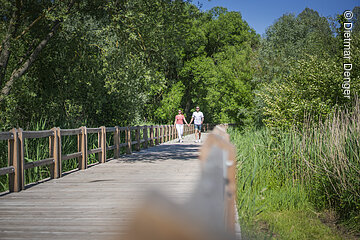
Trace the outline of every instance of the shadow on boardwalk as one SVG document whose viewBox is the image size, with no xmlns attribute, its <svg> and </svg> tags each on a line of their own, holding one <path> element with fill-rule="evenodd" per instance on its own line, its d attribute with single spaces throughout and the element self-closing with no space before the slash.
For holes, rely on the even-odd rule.
<svg viewBox="0 0 360 240">
<path fill-rule="evenodd" d="M 188 144 L 184 143 L 185 144 L 167 144 L 161 145 L 137 152 L 135 152 L 131 155 L 123 155 L 118 159 L 114 161 L 121 162 L 135 162 L 140 161 L 150 163 L 154 163 L 158 161 L 165 161 L 170 159 L 175 160 L 187 161 L 193 159 L 194 159 L 194 155 L 199 149 L 199 145 L 192 144 Z"/>
<path fill-rule="evenodd" d="M 158 189 L 175 202 L 184 202 L 192 193 L 200 173 L 200 163 L 197 157 L 200 144 L 194 143 L 194 135 L 185 137 L 184 143 L 178 143 L 174 141 L 134 153 L 130 155 L 123 155 L 118 159 L 112 160 L 102 164 L 98 164 L 85 170 L 77 170 L 58 179 L 54 179 L 34 186 L 18 193 L 8 194 L 0 197 L 0 239 L 81 239 L 87 240 L 110 239 L 120 231 L 127 224 L 139 203 L 144 199 L 144 195 L 148 189 Z"/>
</svg>

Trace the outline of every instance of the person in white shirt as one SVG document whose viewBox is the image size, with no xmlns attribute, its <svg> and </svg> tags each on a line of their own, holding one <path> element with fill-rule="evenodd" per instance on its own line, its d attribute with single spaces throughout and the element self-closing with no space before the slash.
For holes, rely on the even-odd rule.
<svg viewBox="0 0 360 240">
<path fill-rule="evenodd" d="M 195 132 L 195 142 L 200 142 L 201 140 L 201 128 L 204 120 L 204 116 L 202 112 L 200 112 L 200 109 L 198 105 L 195 112 L 193 112 L 191 120 L 189 124 L 190 125 L 194 120 Z"/>
</svg>

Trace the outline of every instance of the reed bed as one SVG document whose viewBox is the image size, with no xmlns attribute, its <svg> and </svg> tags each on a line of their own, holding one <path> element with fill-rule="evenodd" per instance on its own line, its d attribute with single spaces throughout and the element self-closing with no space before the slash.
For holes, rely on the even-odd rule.
<svg viewBox="0 0 360 240">
<path fill-rule="evenodd" d="M 356 101 L 352 108 L 335 110 L 324 122 L 315 122 L 311 116 L 307 117 L 302 127 L 276 133 L 268 128 L 257 130 L 242 131 L 235 129 L 229 129 L 232 141 L 237 146 L 238 156 L 238 173 L 237 178 L 238 184 L 237 201 L 240 218 L 244 221 L 255 218 L 264 212 L 292 210 L 297 211 L 316 211 L 331 210 L 336 212 L 340 222 L 346 222 L 349 227 L 355 231 L 360 231 L 360 162 L 359 158 L 360 148 L 360 110 L 359 101 Z"/>
</svg>

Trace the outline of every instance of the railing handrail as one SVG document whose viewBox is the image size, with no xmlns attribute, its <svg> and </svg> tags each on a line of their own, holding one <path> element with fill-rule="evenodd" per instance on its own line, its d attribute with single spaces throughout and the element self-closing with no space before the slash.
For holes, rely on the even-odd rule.
<svg viewBox="0 0 360 240">
<path fill-rule="evenodd" d="M 236 173 L 236 150 L 234 145 L 230 141 L 230 136 L 226 133 L 227 124 L 216 126 L 212 132 L 208 134 L 206 139 L 201 147 L 199 158 L 201 162 L 201 174 L 195 185 L 193 192 L 185 202 L 181 204 L 173 202 L 169 197 L 157 191 L 151 191 L 147 196 L 144 203 L 135 211 L 134 218 L 128 226 L 124 237 L 122 234 L 120 238 L 128 240 L 143 239 L 145 235 L 148 239 L 184 239 L 193 240 L 202 239 L 215 240 L 219 239 L 228 240 L 235 240 L 236 236 L 235 228 L 236 216 L 235 202 L 236 190 L 235 171 Z"/>
<path fill-rule="evenodd" d="M 136 151 L 170 141 L 178 137 L 174 125 L 143 125 L 145 126 L 111 127 L 102 126 L 98 128 L 88 128 L 85 126 L 75 129 L 67 129 L 53 128 L 49 130 L 33 131 L 25 131 L 20 128 L 15 128 L 7 132 L 0 132 L 0 140 L 8 140 L 8 166 L 0 168 L 0 176 L 9 174 L 9 192 L 17 192 L 25 189 L 25 170 L 41 166 L 51 165 L 50 170 L 50 178 L 60 178 L 62 175 L 62 162 L 71 159 L 77 158 L 79 163 L 79 170 L 85 170 L 88 166 L 88 155 L 98 153 L 99 163 L 103 163 L 107 161 L 106 152 L 114 150 L 114 158 L 118 158 L 120 154 L 120 149 L 124 147 L 127 154 L 131 154 L 133 144 Z M 39 160 L 34 162 L 26 163 L 24 159 L 25 146 L 24 139 L 43 138 L 49 137 L 49 158 Z M 62 153 L 61 137 L 66 136 L 73 136 L 77 134 L 77 142 L 78 147 L 77 152 L 66 154 Z M 98 134 L 98 147 L 93 149 L 88 149 L 88 134 Z M 189 126 L 184 125 L 184 136 L 195 132 L 194 125 Z M 113 134 L 113 145 L 108 146 L 106 140 L 106 134 Z M 204 130 L 207 131 L 215 125 L 212 124 L 204 124 Z M 125 132 L 125 142 L 121 142 L 121 133 Z M 135 140 L 131 140 L 134 133 Z"/>
</svg>

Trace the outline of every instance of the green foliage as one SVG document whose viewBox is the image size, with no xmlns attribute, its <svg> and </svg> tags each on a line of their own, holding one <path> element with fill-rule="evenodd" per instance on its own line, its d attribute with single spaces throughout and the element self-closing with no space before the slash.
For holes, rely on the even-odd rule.
<svg viewBox="0 0 360 240">
<path fill-rule="evenodd" d="M 31 131 L 42 127 L 32 124 L 47 119 L 46 126 L 68 128 L 86 125 L 90 127 L 138 124 L 148 122 L 172 123 L 177 109 L 182 109 L 189 116 L 195 105 L 199 105 L 204 113 L 206 122 L 232 122 L 248 125 L 265 123 L 270 128 L 271 136 L 264 132 L 253 144 L 266 147 L 257 147 L 254 158 L 262 154 L 276 162 L 258 161 L 251 166 L 251 174 L 245 182 L 256 177 L 256 171 L 264 165 L 269 170 L 263 173 L 270 180 L 263 183 L 275 191 L 264 190 L 267 198 L 289 208 L 301 207 L 307 200 L 300 197 L 305 190 L 300 183 L 288 180 L 294 178 L 293 161 L 283 163 L 282 158 L 299 159 L 298 153 L 290 148 L 288 142 L 294 141 L 294 146 L 299 145 L 298 139 L 279 130 L 302 126 L 305 118 L 311 115 L 314 123 L 325 121 L 336 109 L 345 107 L 349 102 L 342 96 L 343 68 L 343 30 L 342 23 L 345 19 L 339 15 L 336 22 L 331 23 L 315 11 L 307 8 L 298 15 L 285 14 L 267 29 L 265 36 L 261 39 L 239 14 L 218 6 L 204 13 L 188 1 L 179 0 L 173 1 L 168 0 L 78 1 L 73 5 L 68 1 L 0 1 L 0 29 L 1 53 L 5 53 L 6 42 L 11 53 L 8 58 L 0 57 L 8 63 L 5 68 L 0 68 L 0 88 L 4 87 L 10 78 L 51 30 L 55 23 L 60 24 L 53 37 L 39 53 L 29 69 L 12 83 L 10 92 L 0 100 L 0 130 L 7 130 L 17 126 Z M 353 68 L 351 72 L 351 97 L 357 95 L 360 88 L 360 52 L 359 7 L 354 7 L 354 11 L 351 51 Z M 339 189 L 332 193 L 325 187 L 318 203 L 329 201 L 338 209 L 352 209 L 350 196 L 355 196 L 351 191 L 336 198 Z M 46 153 L 40 151 L 47 143 L 29 141 L 28 162 L 45 157 Z M 345 154 L 356 155 L 351 149 L 357 146 L 355 142 L 356 136 L 351 136 L 343 145 L 347 145 Z M 334 179 L 322 176 L 313 184 L 321 186 L 332 186 Z M 265 187 L 252 181 L 248 190 L 257 193 Z M 64 148 L 73 149 L 74 139 L 64 139 Z M 34 182 L 40 173 L 46 176 L 46 169 L 37 169 L 37 173 L 30 176 Z M 299 202 L 286 202 L 290 193 L 299 197 Z M 313 150 L 309 150 L 311 158 L 315 156 Z M 1 159 L 1 165 L 6 165 L 6 161 Z M 255 195 L 245 201 L 251 202 Z M 70 166 L 76 166 L 75 160 Z M 270 206 L 275 209 L 280 206 Z"/>
<path fill-rule="evenodd" d="M 354 152 L 350 157 L 343 156 L 348 149 L 359 152 L 359 147 L 356 141 L 352 141 L 351 146 L 330 139 L 349 139 L 357 139 L 351 136 L 357 131 L 354 127 L 355 121 L 340 123 L 345 117 L 337 120 L 335 124 L 329 123 L 323 126 L 323 131 L 310 129 L 306 132 L 294 130 L 290 132 L 282 132 L 276 139 L 268 128 L 241 132 L 236 129 L 229 129 L 231 140 L 237 147 L 237 205 L 240 219 L 243 224 L 243 233 L 248 234 L 252 231 L 261 231 L 264 224 L 267 225 L 267 234 L 287 239 L 323 239 L 331 230 L 322 224 L 314 212 L 326 209 L 336 209 L 338 216 L 342 217 L 352 223 L 351 228 L 358 231 L 359 226 L 358 217 L 359 211 L 357 206 L 360 199 L 358 195 L 359 178 L 355 171 L 359 168 L 359 163 Z M 338 131 L 346 126 L 352 129 L 343 132 Z M 312 222 L 310 229 L 308 222 Z M 340 239 L 335 235 L 335 239 Z"/>
<path fill-rule="evenodd" d="M 290 74 L 284 78 L 282 82 L 275 82 L 264 87 L 263 91 L 259 93 L 265 104 L 264 111 L 266 118 L 264 122 L 269 126 L 277 128 L 289 128 L 302 125 L 306 115 L 315 114 L 319 120 L 324 120 L 332 111 L 332 107 L 338 104 L 341 105 L 348 101 L 343 97 L 341 86 L 343 79 L 341 78 L 342 72 L 342 65 L 333 59 L 325 59 L 309 55 L 307 60 L 298 60 L 293 62 L 290 68 Z"/>
<path fill-rule="evenodd" d="M 229 133 L 231 137 L 231 141 L 236 145 L 238 162 L 237 183 L 238 190 L 237 197 L 239 212 L 239 216 L 245 221 L 255 216 L 260 214 L 264 211 L 283 210 L 296 210 L 305 209 L 309 207 L 308 199 L 305 193 L 304 187 L 298 182 L 292 180 L 291 166 L 291 162 L 285 160 L 276 155 L 276 149 L 281 146 L 276 145 L 270 133 L 267 129 L 248 131 L 242 133 L 238 130 L 230 128 Z"/>
<path fill-rule="evenodd" d="M 249 62 L 252 53 L 252 49 L 258 45 L 259 37 L 248 25 L 241 17 L 241 14 L 237 12 L 229 12 L 223 8 L 214 8 L 200 17 L 193 22 L 193 26 L 187 39 L 187 49 L 191 49 L 191 51 L 186 51 L 184 56 L 185 62 L 180 74 L 183 82 L 186 88 L 183 103 L 187 113 L 193 105 L 200 105 L 205 114 L 206 121 L 213 122 L 235 122 L 242 123 L 250 118 L 249 110 L 252 106 L 253 93 L 250 81 L 253 75 L 253 69 Z"/>
<path fill-rule="evenodd" d="M 265 38 L 262 43 L 259 52 L 259 70 L 254 79 L 257 83 L 257 100 L 256 104 L 258 108 L 263 108 L 263 112 L 258 113 L 267 126 L 283 129 L 288 129 L 294 126 L 301 126 L 306 115 L 312 114 L 320 120 L 324 120 L 333 110 L 337 106 L 346 106 L 349 102 L 347 98 L 343 96 L 342 84 L 344 80 L 343 59 L 343 40 L 340 34 L 336 36 L 332 33 L 329 22 L 315 11 L 307 8 L 297 16 L 290 14 L 284 15 L 267 29 Z M 351 52 L 351 62 L 354 67 L 351 71 L 351 97 L 356 96 L 360 90 L 358 82 L 360 72 L 358 67 L 359 59 L 359 35 L 355 33 L 352 35 Z M 336 30 L 339 34 L 342 28 L 340 23 Z"/>
<path fill-rule="evenodd" d="M 269 129 L 256 131 L 249 131 L 242 134 L 237 131 L 231 130 L 232 141 L 236 144 L 238 151 L 239 170 L 238 175 L 238 194 L 239 214 L 245 219 L 252 218 L 264 211 L 302 210 L 314 207 L 318 210 L 334 209 L 342 221 L 348 221 L 355 230 L 359 232 L 360 186 L 359 172 L 360 166 L 359 155 L 360 149 L 359 138 L 360 134 L 359 125 L 360 109 L 357 101 L 350 109 L 338 110 L 328 116 L 324 123 L 309 115 L 302 129 L 293 129 L 279 132 L 275 135 Z"/>
<path fill-rule="evenodd" d="M 157 122 L 167 123 L 168 124 L 172 124 L 175 118 L 176 113 L 177 114 L 176 110 L 180 109 L 181 100 L 184 94 L 184 86 L 181 82 L 177 82 L 179 83 L 174 84 L 168 93 L 163 98 L 158 108 L 155 113 L 155 117 L 157 120 Z"/>
<path fill-rule="evenodd" d="M 272 233 L 269 237 L 273 237 L 277 239 L 299 239 L 297 240 L 306 239 L 336 240 L 345 239 L 328 226 L 322 223 L 317 214 L 310 210 L 305 209 L 300 211 L 292 210 L 280 211 L 276 211 L 265 213 L 261 216 L 258 216 L 255 221 L 264 224 L 266 227 L 266 224 L 270 225 Z"/>
<path fill-rule="evenodd" d="M 4 39 L 9 30 L 11 16 L 15 13 L 21 12 L 20 18 L 16 18 L 17 27 L 11 37 L 11 54 L 4 81 L 0 81 L 1 89 L 21 59 L 46 36 L 55 22 L 59 21 L 61 25 L 52 38 L 38 56 L 27 72 L 13 83 L 10 91 L 0 103 L 1 114 L 0 119 L 1 128 L 5 130 L 18 126 L 25 128 L 30 122 L 46 118 L 52 126 L 70 126 L 77 127 L 85 124 L 89 126 L 134 124 L 145 121 L 172 121 L 172 112 L 181 107 L 188 115 L 195 104 L 201 105 L 207 121 L 249 122 L 251 118 L 249 110 L 252 106 L 252 86 L 250 81 L 254 72 L 248 62 L 253 50 L 259 44 L 259 36 L 251 29 L 238 12 L 229 12 L 223 8 L 216 8 L 207 12 L 202 12 L 195 6 L 186 1 L 162 1 L 128 0 L 124 1 L 79 1 L 68 11 L 70 1 L 40 1 L 33 5 L 24 2 L 19 5 L 7 2 L 2 10 L 2 14 L 7 17 L 0 19 L 0 40 Z M 181 99 L 168 97 L 174 92 L 182 91 Z"/>
<path fill-rule="evenodd" d="M 308 189 L 309 195 L 315 205 L 319 208 L 330 208 L 336 210 L 339 215 L 342 219 L 352 219 L 356 225 L 355 228 L 360 229 L 360 224 L 359 220 L 360 212 L 360 180 L 359 175 L 360 163 L 359 159 L 360 145 L 359 139 L 360 133 L 359 122 L 360 112 L 359 103 L 356 102 L 351 109 L 339 110 L 328 117 L 324 123 L 317 126 L 313 126 L 310 121 L 305 124 L 302 136 L 299 143 L 300 148 L 298 160 L 303 163 L 301 167 L 295 170 L 301 174 Z"/>
<path fill-rule="evenodd" d="M 206 100 L 211 108 L 210 108 L 214 115 L 214 122 L 235 122 L 242 123 L 246 122 L 250 124 L 251 118 L 250 111 L 252 107 L 253 98 L 251 82 L 253 74 L 253 69 L 249 64 L 251 52 L 251 47 L 247 44 L 243 44 L 241 47 L 237 46 L 228 46 L 224 51 L 219 53 L 214 56 L 216 63 L 215 69 L 217 73 L 216 81 L 211 84 Z"/>
</svg>

